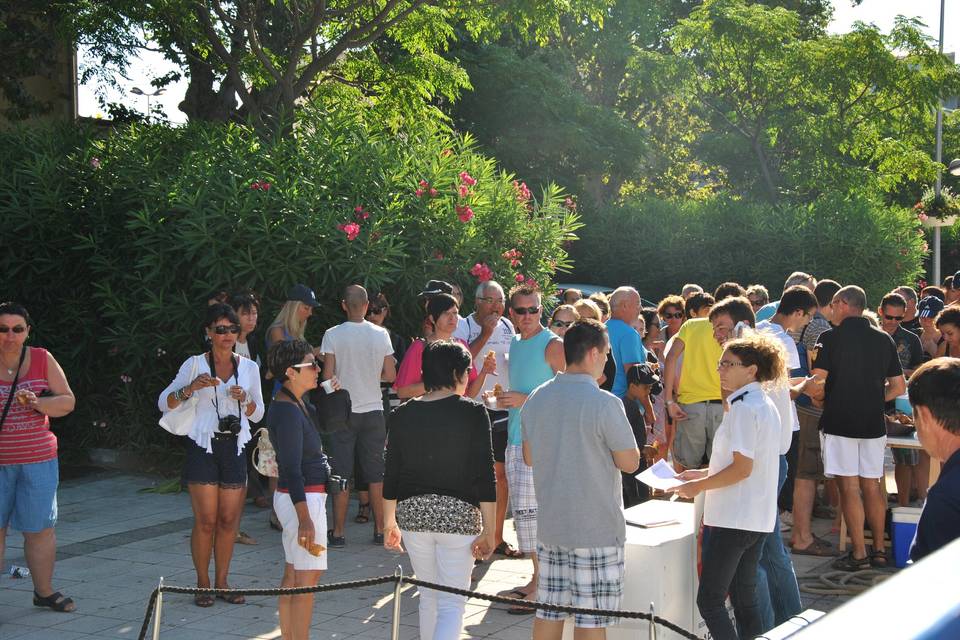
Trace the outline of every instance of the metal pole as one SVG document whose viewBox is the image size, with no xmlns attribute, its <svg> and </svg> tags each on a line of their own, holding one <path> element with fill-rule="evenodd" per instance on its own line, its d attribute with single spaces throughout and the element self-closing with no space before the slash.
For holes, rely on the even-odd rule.
<svg viewBox="0 0 960 640">
<path fill-rule="evenodd" d="M 153 640 L 159 640 L 160 636 L 161 617 L 163 593 L 162 589 L 163 585 L 163 577 L 161 576 L 159 581 L 157 598 L 156 603 L 154 619 L 153 635 L 152 636 Z"/>
<path fill-rule="evenodd" d="M 942 184 L 940 165 L 942 161 L 942 137 L 943 105 L 942 96 L 938 98 L 936 118 L 936 156 L 937 170 L 935 188 L 935 194 L 938 200 L 941 194 Z M 934 247 L 933 284 L 937 286 L 941 285 L 941 229 L 938 225 L 934 231 Z M 940 7 L 939 39 L 938 50 L 941 57 L 943 52 L 945 0 L 941 0 Z"/>
<path fill-rule="evenodd" d="M 655 605 L 651 601 L 649 611 L 650 615 L 649 624 L 649 640 L 656 640 L 656 625 L 654 620 L 655 612 Z"/>
<path fill-rule="evenodd" d="M 402 566 L 398 565 L 395 571 L 396 582 L 394 592 L 392 619 L 391 640 L 399 640 L 400 605 L 401 603 L 401 592 L 403 580 L 403 573 Z"/>
</svg>

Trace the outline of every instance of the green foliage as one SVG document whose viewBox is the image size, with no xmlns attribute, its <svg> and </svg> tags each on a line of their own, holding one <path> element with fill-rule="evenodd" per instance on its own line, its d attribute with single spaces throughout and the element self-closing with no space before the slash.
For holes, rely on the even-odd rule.
<svg viewBox="0 0 960 640">
<path fill-rule="evenodd" d="M 291 283 L 308 282 L 323 303 L 307 330 L 315 342 L 323 329 L 343 320 L 338 301 L 343 286 L 358 282 L 386 293 L 392 304 L 396 328 L 409 334 L 418 329 L 420 314 L 414 297 L 428 278 L 440 277 L 458 281 L 466 291 L 475 283 L 468 273 L 475 263 L 486 263 L 508 287 L 519 271 L 547 287 L 556 270 L 570 267 L 563 245 L 579 225 L 558 188 L 549 186 L 536 200 L 521 201 L 511 175 L 499 171 L 493 160 L 478 153 L 474 141 L 429 124 L 398 138 L 361 110 L 305 113 L 294 136 L 265 140 L 248 126 L 197 124 L 181 128 L 131 126 L 102 135 L 69 129 L 17 130 L 1 133 L 0 214 L 10 238 L 0 259 L 7 297 L 24 302 L 37 320 L 35 343 L 49 347 L 63 365 L 80 401 L 66 433 L 88 444 L 140 447 L 168 441 L 157 425 L 156 398 L 187 354 L 197 352 L 199 323 L 207 292 L 218 287 L 251 288 L 262 295 L 261 328 L 271 323 Z M 524 256 L 515 270 L 501 253 L 517 248 Z M 476 181 L 465 197 L 458 194 L 462 171 Z M 352 241 L 342 226 L 355 223 L 360 229 Z M 423 196 L 415 195 L 421 179 L 431 185 Z M 468 205 L 474 217 L 462 222 L 462 216 Z"/>
<path fill-rule="evenodd" d="M 916 216 L 908 209 L 884 206 L 863 197 L 825 198 L 811 204 L 777 208 L 768 204 L 718 196 L 701 202 L 629 197 L 621 204 L 592 215 L 572 253 L 576 262 L 575 281 L 615 285 L 631 283 L 646 297 L 655 300 L 668 293 L 676 293 L 685 282 L 694 282 L 711 289 L 721 282 L 732 280 L 747 285 L 757 283 L 765 285 L 774 295 L 781 290 L 786 275 L 799 269 L 846 284 L 857 284 L 865 288 L 872 304 L 895 286 L 916 282 L 927 247 Z"/>
</svg>

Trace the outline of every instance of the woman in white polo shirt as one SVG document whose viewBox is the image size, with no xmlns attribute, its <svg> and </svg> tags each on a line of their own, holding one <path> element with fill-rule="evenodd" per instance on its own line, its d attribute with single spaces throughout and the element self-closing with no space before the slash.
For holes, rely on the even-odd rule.
<svg viewBox="0 0 960 640">
<path fill-rule="evenodd" d="M 727 342 L 718 365 L 722 389 L 731 393 L 727 397 L 728 408 L 713 440 L 709 469 L 684 471 L 679 477 L 687 482 L 676 489 L 682 497 L 691 498 L 705 490 L 704 523 L 707 528 L 704 537 L 700 585 L 697 597 L 698 608 L 713 638 L 717 640 L 735 640 L 739 637 L 723 603 L 727 594 L 731 595 L 737 622 L 745 638 L 752 638 L 763 632 L 756 594 L 757 571 L 764 535 L 772 531 L 777 517 L 777 487 L 781 423 L 777 409 L 760 385 L 785 383 L 787 374 L 783 348 L 775 339 L 759 333 Z"/>
</svg>

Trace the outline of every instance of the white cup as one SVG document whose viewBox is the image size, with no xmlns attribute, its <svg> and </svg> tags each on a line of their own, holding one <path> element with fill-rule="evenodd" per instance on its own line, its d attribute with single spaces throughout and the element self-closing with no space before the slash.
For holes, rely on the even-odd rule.
<svg viewBox="0 0 960 640">
<path fill-rule="evenodd" d="M 321 386 L 328 395 L 334 392 L 333 379 L 322 381 Z"/>
</svg>

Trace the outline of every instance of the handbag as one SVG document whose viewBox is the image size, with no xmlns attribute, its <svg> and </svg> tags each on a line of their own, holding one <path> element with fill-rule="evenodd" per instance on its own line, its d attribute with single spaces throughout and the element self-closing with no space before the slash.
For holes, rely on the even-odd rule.
<svg viewBox="0 0 960 640">
<path fill-rule="evenodd" d="M 276 452 L 269 437 L 269 433 L 267 428 L 263 427 L 257 430 L 258 439 L 257 443 L 252 452 L 252 462 L 257 471 L 263 476 L 275 478 L 279 476 L 278 466 Z"/>
<path fill-rule="evenodd" d="M 352 403 L 349 392 L 345 389 L 340 389 L 328 394 L 319 386 L 314 390 L 310 392 L 310 400 L 316 410 L 316 418 L 315 423 L 320 433 L 331 433 L 345 429 L 349 426 L 349 421 L 352 410 Z"/>
<path fill-rule="evenodd" d="M 177 436 L 183 436 L 188 435 L 194 421 L 196 412 L 196 407 L 199 401 L 196 394 L 194 394 L 175 408 L 164 413 L 159 420 L 159 425 L 164 429 L 170 433 Z M 199 356 L 192 356 L 190 380 L 192 381 L 198 376 L 198 360 Z"/>
</svg>

